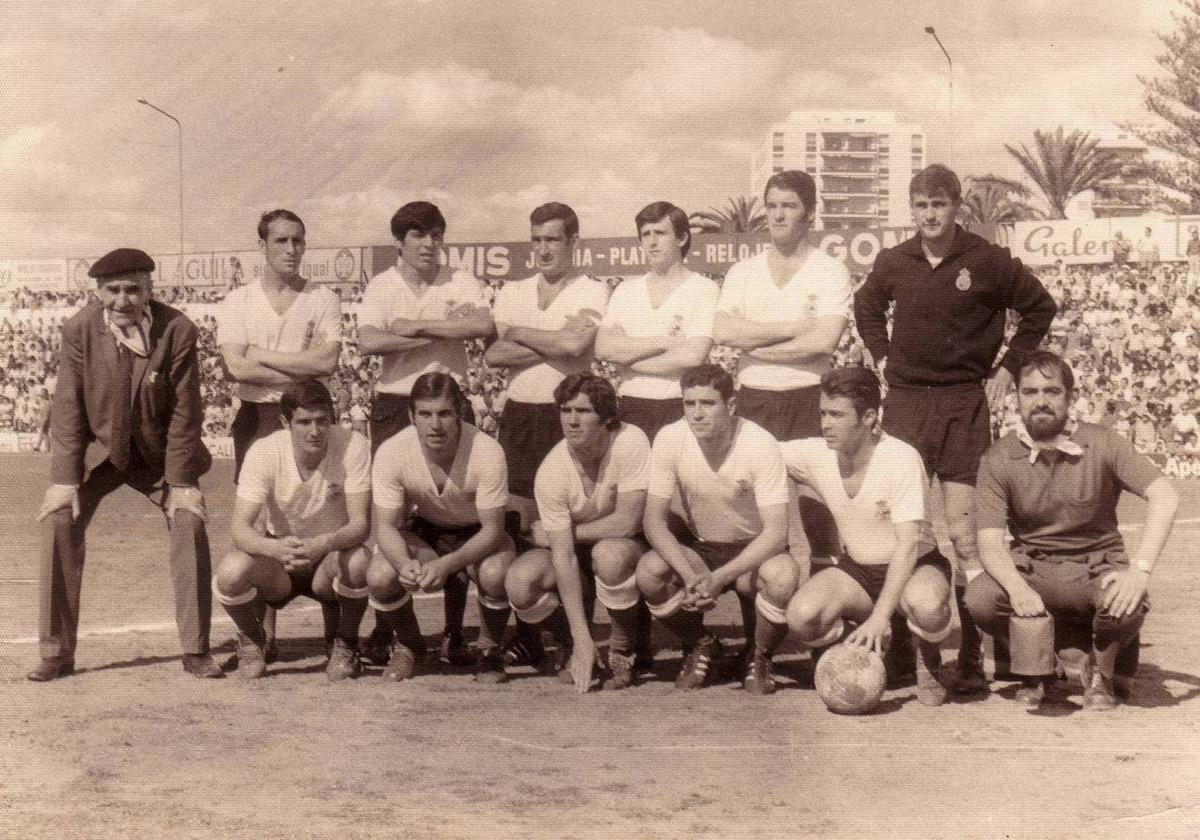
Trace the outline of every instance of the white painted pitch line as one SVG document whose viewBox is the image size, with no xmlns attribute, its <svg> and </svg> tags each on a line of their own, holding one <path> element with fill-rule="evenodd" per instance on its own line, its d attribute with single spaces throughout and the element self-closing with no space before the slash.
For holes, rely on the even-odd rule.
<svg viewBox="0 0 1200 840">
<path fill-rule="evenodd" d="M 77 635 L 79 639 L 122 635 L 136 633 L 150 633 L 176 630 L 175 621 L 165 621 L 94 628 L 80 631 Z M 36 637 L 23 637 L 19 638 L 0 640 L 0 644 L 20 645 L 25 644 L 35 644 L 40 640 Z M 286 608 L 288 613 L 313 612 L 319 609 L 319 605 L 312 604 Z M 224 625 L 233 626 L 233 621 L 226 615 L 213 613 L 212 626 Z M 416 593 L 413 600 L 425 600 L 441 597 L 441 592 L 435 593 Z"/>
</svg>

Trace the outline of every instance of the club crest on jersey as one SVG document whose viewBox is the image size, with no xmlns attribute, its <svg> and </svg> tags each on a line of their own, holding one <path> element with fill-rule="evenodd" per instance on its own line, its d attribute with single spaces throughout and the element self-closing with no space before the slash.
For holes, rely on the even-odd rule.
<svg viewBox="0 0 1200 840">
<path fill-rule="evenodd" d="M 972 279 L 967 267 L 960 270 L 955 283 L 957 289 L 964 292 L 970 290 L 972 283 Z"/>
<path fill-rule="evenodd" d="M 752 491 L 752 484 L 750 480 L 745 478 L 736 480 L 735 485 L 735 494 L 740 497 L 749 495 Z"/>
<path fill-rule="evenodd" d="M 327 499 L 334 499 L 343 495 L 343 486 L 339 483 L 330 483 L 328 486 L 327 495 Z"/>
<path fill-rule="evenodd" d="M 886 500 L 879 500 L 876 504 L 876 517 L 878 520 L 886 522 L 891 520 L 891 512 L 889 504 Z"/>
<path fill-rule="evenodd" d="M 669 335 L 674 336 L 680 335 L 683 331 L 684 321 L 684 317 L 682 313 L 676 313 L 669 331 Z"/>
</svg>

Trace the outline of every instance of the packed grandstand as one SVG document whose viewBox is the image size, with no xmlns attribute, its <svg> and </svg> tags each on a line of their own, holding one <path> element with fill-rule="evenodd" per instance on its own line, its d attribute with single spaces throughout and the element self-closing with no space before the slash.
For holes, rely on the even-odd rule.
<svg viewBox="0 0 1200 840">
<path fill-rule="evenodd" d="M 1181 463 L 1200 460 L 1200 395 L 1193 384 L 1200 379 L 1200 335 L 1192 315 L 1200 309 L 1200 294 L 1186 262 L 1146 264 L 1056 265 L 1034 269 L 1061 307 L 1046 345 L 1065 354 L 1078 376 L 1075 416 L 1109 426 L 1132 439 L 1139 450 Z M 92 291 L 35 291 L 21 288 L 5 291 L 0 306 L 0 433 L 12 432 L 23 449 L 47 446 L 42 432 L 54 386 L 61 322 L 92 298 Z M 215 288 L 158 286 L 155 297 L 188 313 L 201 329 L 202 392 L 205 404 L 204 433 L 219 453 L 237 408 L 217 350 L 215 309 L 225 291 Z M 330 382 L 342 424 L 364 430 L 378 361 L 358 353 L 356 309 L 362 286 L 343 293 L 344 327 L 340 366 Z M 505 399 L 505 371 L 488 368 L 478 346 L 472 354 L 471 374 L 465 385 L 481 427 L 492 434 Z M 834 357 L 839 365 L 863 360 L 862 346 L 851 320 Z M 735 369 L 737 355 L 727 348 L 714 347 L 713 360 Z M 1008 407 L 993 420 L 999 429 L 1015 419 L 1015 396 L 1010 393 Z M 612 277 L 607 281 L 615 286 L 622 278 Z"/>
</svg>

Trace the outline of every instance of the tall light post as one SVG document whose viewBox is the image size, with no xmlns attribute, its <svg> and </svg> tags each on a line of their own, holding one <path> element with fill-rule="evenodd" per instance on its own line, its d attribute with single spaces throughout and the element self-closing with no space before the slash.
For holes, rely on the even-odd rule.
<svg viewBox="0 0 1200 840">
<path fill-rule="evenodd" d="M 176 124 L 178 131 L 178 189 L 179 211 L 179 245 L 178 268 L 178 281 L 181 285 L 184 280 L 184 225 L 183 180 L 183 132 L 181 122 L 173 115 L 143 98 L 137 98 L 137 102 L 150 108 L 171 120 Z"/>
<path fill-rule="evenodd" d="M 948 52 L 938 36 L 933 26 L 926 26 L 924 31 L 932 37 L 940 48 L 948 63 L 949 75 L 949 108 L 950 124 L 949 128 L 950 148 L 949 162 L 952 166 L 955 157 L 954 140 L 955 131 L 954 116 L 954 89 L 953 62 Z"/>
</svg>

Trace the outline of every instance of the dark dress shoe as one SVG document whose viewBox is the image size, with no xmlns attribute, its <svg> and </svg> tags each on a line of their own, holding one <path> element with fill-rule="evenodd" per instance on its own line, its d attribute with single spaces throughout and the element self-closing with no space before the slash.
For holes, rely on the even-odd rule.
<svg viewBox="0 0 1200 840">
<path fill-rule="evenodd" d="M 184 654 L 182 658 L 182 664 L 185 672 L 199 678 L 221 678 L 225 674 L 208 653 L 202 654 Z"/>
<path fill-rule="evenodd" d="M 37 666 L 32 669 L 26 674 L 26 678 L 31 681 L 44 682 L 50 681 L 60 677 L 71 676 L 74 672 L 74 661 L 54 658 L 55 659 L 42 659 Z"/>
</svg>

